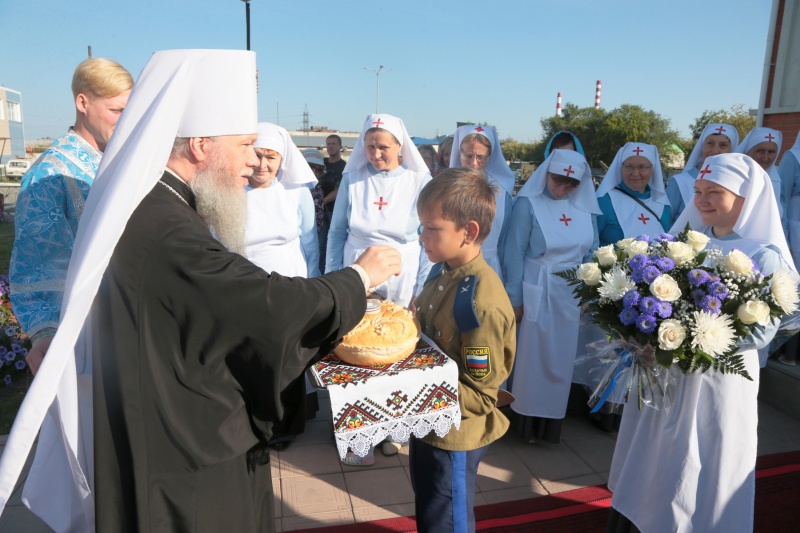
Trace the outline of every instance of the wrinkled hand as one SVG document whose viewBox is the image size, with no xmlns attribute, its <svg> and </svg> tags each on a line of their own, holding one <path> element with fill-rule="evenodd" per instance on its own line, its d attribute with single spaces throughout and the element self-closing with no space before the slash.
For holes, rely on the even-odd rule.
<svg viewBox="0 0 800 533">
<path fill-rule="evenodd" d="M 35 376 L 53 339 L 53 336 L 48 336 L 39 339 L 34 343 L 26 356 L 26 361 L 32 372 Z"/>
<path fill-rule="evenodd" d="M 524 307 L 522 306 L 514 306 L 513 309 L 515 317 L 517 323 L 520 323 L 523 317 L 524 311 Z"/>
<path fill-rule="evenodd" d="M 355 262 L 365 270 L 370 280 L 370 287 L 374 287 L 386 281 L 390 276 L 399 274 L 401 270 L 401 254 L 396 249 L 389 246 L 381 245 L 376 245 L 368 248 Z"/>
</svg>

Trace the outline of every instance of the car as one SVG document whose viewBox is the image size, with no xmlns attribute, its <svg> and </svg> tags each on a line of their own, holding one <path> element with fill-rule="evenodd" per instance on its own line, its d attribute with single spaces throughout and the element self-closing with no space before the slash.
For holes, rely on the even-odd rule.
<svg viewBox="0 0 800 533">
<path fill-rule="evenodd" d="M 7 162 L 6 167 L 6 176 L 9 178 L 13 178 L 20 179 L 28 170 L 32 166 L 33 162 L 32 160 L 20 159 L 12 159 Z"/>
</svg>

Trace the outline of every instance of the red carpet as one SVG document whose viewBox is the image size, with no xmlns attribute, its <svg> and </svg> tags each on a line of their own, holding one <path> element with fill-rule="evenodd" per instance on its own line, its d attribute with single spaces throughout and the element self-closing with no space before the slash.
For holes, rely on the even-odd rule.
<svg viewBox="0 0 800 533">
<path fill-rule="evenodd" d="M 611 494 L 605 486 L 594 486 L 541 497 L 480 506 L 475 508 L 477 531 L 487 533 L 555 532 L 604 532 L 611 501 Z M 755 532 L 796 531 L 800 522 L 800 451 L 796 451 L 760 457 L 757 459 L 755 517 Z M 311 533 L 412 533 L 417 530 L 412 516 L 368 522 L 301 530 Z"/>
</svg>

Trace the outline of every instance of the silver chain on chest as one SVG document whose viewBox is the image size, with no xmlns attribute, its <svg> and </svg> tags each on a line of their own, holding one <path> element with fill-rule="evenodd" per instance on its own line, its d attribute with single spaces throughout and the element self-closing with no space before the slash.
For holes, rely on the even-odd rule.
<svg viewBox="0 0 800 533">
<path fill-rule="evenodd" d="M 179 198 L 187 205 L 189 205 L 186 199 L 172 187 L 168 184 L 162 180 L 158 180 L 158 184 L 159 183 L 165 187 Z"/>
</svg>

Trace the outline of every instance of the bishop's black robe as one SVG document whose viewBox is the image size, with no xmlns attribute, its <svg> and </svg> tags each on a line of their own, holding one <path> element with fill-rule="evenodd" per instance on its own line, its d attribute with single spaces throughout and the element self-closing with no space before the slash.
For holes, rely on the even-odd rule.
<svg viewBox="0 0 800 533">
<path fill-rule="evenodd" d="M 270 468 L 260 448 L 269 436 L 270 424 L 283 416 L 280 392 L 302 373 L 318 354 L 325 352 L 362 318 L 366 303 L 362 278 L 351 268 L 314 279 L 288 278 L 265 272 L 242 257 L 227 251 L 212 235 L 195 210 L 192 192 L 185 184 L 166 173 L 162 178 L 174 191 L 159 182 L 134 211 L 106 269 L 92 312 L 93 350 L 96 526 L 98 532 L 242 532 L 274 530 Z"/>
</svg>

